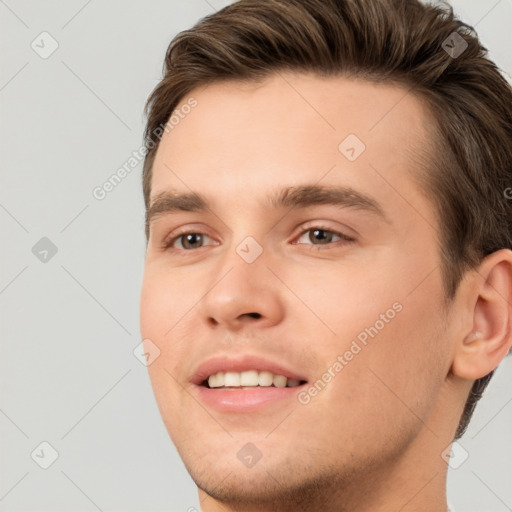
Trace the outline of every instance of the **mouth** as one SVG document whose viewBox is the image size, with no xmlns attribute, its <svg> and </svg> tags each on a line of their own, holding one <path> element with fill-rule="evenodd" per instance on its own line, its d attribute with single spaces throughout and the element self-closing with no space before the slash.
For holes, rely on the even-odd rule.
<svg viewBox="0 0 512 512">
<path fill-rule="evenodd" d="M 308 378 L 276 362 L 260 357 L 248 355 L 235 357 L 217 356 L 200 364 L 190 379 L 200 400 L 207 406 L 222 412 L 236 413 L 257 411 L 273 404 L 287 400 L 293 400 L 297 395 L 308 384 Z"/>
</svg>

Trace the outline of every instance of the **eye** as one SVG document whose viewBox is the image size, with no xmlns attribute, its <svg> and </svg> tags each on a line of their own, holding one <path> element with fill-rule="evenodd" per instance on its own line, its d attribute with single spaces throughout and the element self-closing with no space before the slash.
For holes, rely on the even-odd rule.
<svg viewBox="0 0 512 512">
<path fill-rule="evenodd" d="M 330 230 L 321 226 L 313 226 L 313 227 L 303 230 L 297 240 L 294 244 L 308 245 L 317 247 L 333 245 L 338 241 L 353 242 L 356 240 L 340 232 Z M 164 244 L 165 249 L 191 251 L 209 245 L 216 245 L 212 238 L 205 234 L 200 232 L 186 232 L 170 237 Z M 214 243 L 206 244 L 207 239 Z"/>
<path fill-rule="evenodd" d="M 187 233 L 183 233 L 174 237 L 170 238 L 165 244 L 166 248 L 178 249 L 187 250 L 191 250 L 199 248 L 203 246 L 203 242 L 207 239 L 213 240 L 209 236 L 202 233 L 194 232 L 189 232 Z M 176 248 L 176 242 L 178 242 L 178 246 Z"/>
<path fill-rule="evenodd" d="M 347 242 L 352 242 L 356 240 L 342 233 L 333 231 L 319 226 L 314 226 L 303 231 L 296 243 L 300 243 L 308 245 L 314 245 L 318 246 L 327 245 L 343 240 Z M 306 241 L 304 241 L 304 237 L 306 237 Z"/>
</svg>

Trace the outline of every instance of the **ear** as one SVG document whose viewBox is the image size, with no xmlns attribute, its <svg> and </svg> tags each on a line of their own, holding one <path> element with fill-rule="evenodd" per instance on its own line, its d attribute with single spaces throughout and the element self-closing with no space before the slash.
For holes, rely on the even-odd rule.
<svg viewBox="0 0 512 512">
<path fill-rule="evenodd" d="M 469 294 L 467 302 L 472 309 L 472 327 L 461 338 L 456 344 L 452 368 L 453 374 L 465 379 L 476 380 L 487 375 L 496 368 L 512 347 L 512 250 L 502 249 L 487 256 L 472 274 L 471 286 L 467 288 Z"/>
</svg>

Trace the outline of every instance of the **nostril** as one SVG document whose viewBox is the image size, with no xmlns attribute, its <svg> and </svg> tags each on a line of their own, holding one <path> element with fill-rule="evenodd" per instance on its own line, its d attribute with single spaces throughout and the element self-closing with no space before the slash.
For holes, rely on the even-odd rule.
<svg viewBox="0 0 512 512">
<path fill-rule="evenodd" d="M 252 313 L 251 313 L 246 314 L 252 318 L 261 318 L 261 314 L 254 312 Z"/>
</svg>

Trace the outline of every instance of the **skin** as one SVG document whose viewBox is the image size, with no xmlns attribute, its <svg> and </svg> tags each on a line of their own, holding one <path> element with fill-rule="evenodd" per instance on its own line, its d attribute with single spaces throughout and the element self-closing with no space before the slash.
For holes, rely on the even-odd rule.
<svg viewBox="0 0 512 512">
<path fill-rule="evenodd" d="M 472 382 L 495 368 L 511 347 L 512 251 L 501 250 L 484 259 L 478 269 L 467 273 L 450 308 L 444 309 L 435 210 L 413 179 L 415 148 L 425 147 L 430 114 L 419 99 L 398 86 L 294 73 L 279 73 L 259 83 L 220 82 L 191 91 L 198 105 L 171 131 L 163 135 L 154 164 L 151 199 L 165 191 L 200 192 L 210 200 L 210 212 L 177 212 L 159 215 L 151 222 L 141 299 L 141 333 L 159 347 L 161 354 L 148 368 L 155 396 L 170 436 L 197 487 L 203 511 L 297 511 L 301 510 L 374 511 L 446 511 L 446 463 L 440 455 L 450 445 Z M 311 384 L 321 377 L 364 329 L 375 324 L 397 302 L 402 308 L 306 406 L 293 399 L 247 414 L 219 412 L 198 403 L 197 393 L 188 378 L 200 362 L 217 353 L 264 355 L 298 370 Z M 262 204 L 265 197 L 283 187 L 303 184 L 346 185 L 372 196 L 380 203 L 389 223 L 362 209 L 322 205 L 300 208 L 271 209 Z M 337 148 L 348 134 L 356 134 L 367 149 L 352 163 Z M 245 262 L 234 249 L 249 235 L 256 239 L 264 251 L 252 264 Z M 195 248 L 183 249 L 183 237 L 166 249 L 164 241 L 178 231 L 207 234 Z M 249 441 L 263 454 L 251 469 L 240 462 L 236 453 Z M 355 237 L 354 242 L 318 240 L 310 230 L 316 228 Z"/>
</svg>

